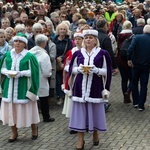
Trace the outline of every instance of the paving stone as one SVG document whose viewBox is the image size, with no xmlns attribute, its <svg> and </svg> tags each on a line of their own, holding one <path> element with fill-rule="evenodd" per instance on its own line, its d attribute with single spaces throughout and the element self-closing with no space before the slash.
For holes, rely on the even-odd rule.
<svg viewBox="0 0 150 150">
<path fill-rule="evenodd" d="M 85 150 L 150 150 L 150 122 L 149 124 L 150 118 L 150 82 L 148 88 L 148 93 L 145 112 L 140 112 L 132 107 L 132 103 L 125 105 L 123 102 L 123 96 L 121 91 L 120 74 L 112 77 L 111 93 L 110 98 L 110 102 L 112 106 L 106 114 L 107 126 L 107 132 L 99 132 L 100 144 L 95 147 L 92 144 L 92 134 L 85 133 Z M 7 126 L 3 126 L 1 121 L 0 124 L 0 150 L 71 150 L 75 149 L 77 141 L 77 134 L 70 136 L 68 127 L 69 119 L 62 115 L 62 106 L 60 107 L 56 105 L 56 98 L 51 100 L 50 112 L 51 116 L 57 120 L 55 122 L 45 123 L 42 122 L 42 117 L 40 113 L 41 122 L 38 124 L 39 128 L 39 136 L 36 141 L 31 140 L 31 128 L 23 128 L 19 129 L 19 136 L 17 141 L 13 143 L 8 143 L 7 141 L 11 134 L 11 129 Z"/>
</svg>

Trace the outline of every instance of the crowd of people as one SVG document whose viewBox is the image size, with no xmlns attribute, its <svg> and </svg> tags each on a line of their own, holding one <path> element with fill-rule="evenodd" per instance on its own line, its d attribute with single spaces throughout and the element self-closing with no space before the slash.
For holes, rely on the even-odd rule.
<svg viewBox="0 0 150 150">
<path fill-rule="evenodd" d="M 98 131 L 107 131 L 105 113 L 111 105 L 108 100 L 110 95 L 111 77 L 116 75 L 119 71 L 121 78 L 121 87 L 123 97 L 122 102 L 126 104 L 133 102 L 133 108 L 138 108 L 139 111 L 144 111 L 147 93 L 147 87 L 149 79 L 150 59 L 149 42 L 150 44 L 150 0 L 140 1 L 113 1 L 100 1 L 97 3 L 94 1 L 90 2 L 84 1 L 67 1 L 60 5 L 57 9 L 50 3 L 45 1 L 35 2 L 26 1 L 20 2 L 7 3 L 0 1 L 0 76 L 1 94 L 0 117 L 4 125 L 8 124 L 12 130 L 12 134 L 8 142 L 13 142 L 17 140 L 18 136 L 18 128 L 31 126 L 32 132 L 31 140 L 37 139 L 38 135 L 39 111 L 40 108 L 43 119 L 43 122 L 53 122 L 56 118 L 52 118 L 49 112 L 49 101 L 52 97 L 56 97 L 56 104 L 60 106 L 64 105 L 62 113 L 70 118 L 69 127 L 71 133 L 78 133 L 77 150 L 84 149 L 84 132 L 93 133 L 93 145 L 97 146 L 99 143 Z M 132 37 L 131 42 L 126 50 L 126 56 L 123 56 L 121 50 L 125 40 Z"/>
</svg>

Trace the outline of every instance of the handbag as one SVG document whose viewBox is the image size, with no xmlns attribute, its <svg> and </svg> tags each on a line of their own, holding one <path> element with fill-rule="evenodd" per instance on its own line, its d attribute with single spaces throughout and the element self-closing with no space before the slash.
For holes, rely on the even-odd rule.
<svg viewBox="0 0 150 150">
<path fill-rule="evenodd" d="M 64 66 L 65 65 L 61 62 L 63 61 L 56 61 L 56 71 L 60 71 L 63 70 Z"/>
<path fill-rule="evenodd" d="M 102 76 L 102 77 L 103 86 L 102 97 L 104 100 L 108 100 L 110 95 L 110 92 L 105 88 L 106 84 L 106 77 Z"/>
<path fill-rule="evenodd" d="M 64 65 L 62 61 L 58 61 L 56 58 L 56 71 L 62 71 L 64 67 Z M 64 57 L 65 53 L 66 53 L 68 45 L 68 39 L 67 41 L 64 52 L 62 56 L 58 56 L 60 57 Z"/>
</svg>

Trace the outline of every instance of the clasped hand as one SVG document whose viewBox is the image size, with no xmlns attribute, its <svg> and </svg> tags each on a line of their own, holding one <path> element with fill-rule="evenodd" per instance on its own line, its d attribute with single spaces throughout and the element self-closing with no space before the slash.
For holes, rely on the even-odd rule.
<svg viewBox="0 0 150 150">
<path fill-rule="evenodd" d="M 22 76 L 21 71 L 18 71 L 17 75 L 14 77 L 16 79 L 21 77 Z"/>
<path fill-rule="evenodd" d="M 89 70 L 88 74 L 94 74 L 92 73 L 98 74 L 99 70 L 94 64 L 90 70 Z M 77 70 L 79 70 L 77 71 L 83 74 L 85 74 L 84 69 L 83 71 L 83 66 L 84 65 L 80 64 Z"/>
<path fill-rule="evenodd" d="M 16 79 L 20 77 L 21 75 L 21 71 L 18 71 L 16 75 L 8 74 L 7 77 L 10 78 L 16 78 Z"/>
<path fill-rule="evenodd" d="M 82 66 L 83 66 L 81 63 L 77 69 L 79 73 L 80 71 L 80 73 L 84 74 L 84 71 Z"/>
<path fill-rule="evenodd" d="M 89 74 L 94 74 L 92 73 L 98 74 L 99 70 L 94 64 L 93 67 L 89 70 Z"/>
</svg>

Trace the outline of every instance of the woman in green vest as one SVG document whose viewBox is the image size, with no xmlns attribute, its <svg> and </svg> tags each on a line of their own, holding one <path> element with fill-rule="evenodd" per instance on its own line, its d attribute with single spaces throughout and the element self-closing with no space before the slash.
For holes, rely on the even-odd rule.
<svg viewBox="0 0 150 150">
<path fill-rule="evenodd" d="M 9 124 L 7 125 L 11 127 L 12 133 L 12 134 L 9 139 L 8 142 L 12 142 L 16 141 L 18 137 L 18 133 L 17 129 L 23 127 L 27 127 L 31 126 L 32 131 L 32 135 L 31 137 L 34 141 L 38 136 L 38 129 L 36 123 L 40 122 L 37 104 L 38 96 L 37 96 L 39 85 L 39 65 L 35 56 L 32 54 L 26 49 L 25 48 L 27 44 L 27 38 L 25 34 L 19 32 L 13 39 L 14 44 L 14 48 L 10 51 L 6 53 L 1 61 L 0 66 L 0 82 L 1 80 L 0 86 L 1 84 L 0 90 L 2 95 L 1 112 L 1 119 L 4 125 Z"/>
</svg>

